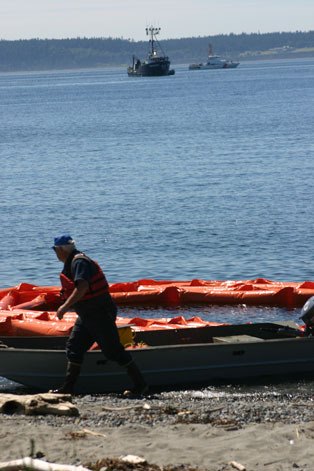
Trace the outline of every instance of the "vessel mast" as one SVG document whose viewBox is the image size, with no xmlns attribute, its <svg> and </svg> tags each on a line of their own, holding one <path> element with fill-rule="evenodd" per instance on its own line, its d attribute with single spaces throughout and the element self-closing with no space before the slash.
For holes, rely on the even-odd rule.
<svg viewBox="0 0 314 471">
<path fill-rule="evenodd" d="M 152 26 L 146 28 L 146 34 L 151 37 L 149 41 L 151 45 L 151 56 L 155 56 L 156 55 L 156 51 L 154 48 L 154 37 L 158 34 L 160 33 L 161 28 L 156 28 Z"/>
</svg>

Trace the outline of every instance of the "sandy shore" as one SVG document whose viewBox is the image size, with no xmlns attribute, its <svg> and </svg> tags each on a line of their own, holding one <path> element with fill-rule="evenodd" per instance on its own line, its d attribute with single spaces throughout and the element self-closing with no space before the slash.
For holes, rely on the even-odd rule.
<svg viewBox="0 0 314 471">
<path fill-rule="evenodd" d="M 241 463 L 249 470 L 314 470 L 314 403 L 310 394 L 268 392 L 246 393 L 233 391 L 226 394 L 208 388 L 200 391 L 170 392 L 157 393 L 139 400 L 123 399 L 117 395 L 73 397 L 73 402 L 80 411 L 79 417 L 42 416 L 16 416 L 0 415 L 0 462 L 31 455 L 32 440 L 34 444 L 34 455 L 57 463 L 89 465 L 105 458 L 116 458 L 122 455 L 133 454 L 144 457 L 149 462 L 160 466 L 184 464 L 212 471 L 232 470 L 231 461 Z"/>
</svg>

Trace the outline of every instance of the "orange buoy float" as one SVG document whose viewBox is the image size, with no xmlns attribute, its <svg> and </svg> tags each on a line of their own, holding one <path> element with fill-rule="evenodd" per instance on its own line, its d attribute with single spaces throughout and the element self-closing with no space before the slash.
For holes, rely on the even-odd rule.
<svg viewBox="0 0 314 471">
<path fill-rule="evenodd" d="M 130 282 L 110 284 L 110 293 L 118 305 L 131 306 L 167 306 L 171 307 L 196 304 L 213 304 L 226 305 L 246 304 L 250 305 L 275 306 L 290 308 L 303 306 L 308 298 L 314 295 L 314 282 L 310 281 L 299 282 L 285 282 L 268 280 L 263 278 L 259 278 L 252 280 L 203 280 L 195 279 L 187 281 L 170 281 L 146 279 Z M 25 283 L 21 283 L 20 285 L 0 290 L 0 309 L 22 309 L 55 311 L 61 303 L 60 292 L 60 287 L 56 286 L 50 287 L 44 286 L 42 287 Z"/>
<path fill-rule="evenodd" d="M 296 282 L 288 282 L 274 281 L 262 278 L 250 280 L 205 280 L 197 279 L 176 281 L 145 279 L 130 282 L 114 283 L 110 285 L 110 292 L 118 305 L 137 307 L 147 306 L 156 307 L 172 307 L 198 305 L 239 305 L 281 307 L 290 309 L 303 306 L 308 299 L 314 295 L 314 282 L 310 281 Z M 26 283 L 22 283 L 15 287 L 0 289 L 0 335 L 24 336 L 33 335 L 45 335 L 68 336 L 76 320 L 76 314 L 72 312 L 67 312 L 62 321 L 56 319 L 56 309 L 61 305 L 60 286 L 38 286 Z M 219 325 L 215 323 L 207 322 L 199 318 L 186 319 L 180 316 L 173 318 L 151 319 L 118 317 L 117 325 L 125 325 L 129 323 L 134 330 L 198 327 L 205 325 Z"/>
</svg>

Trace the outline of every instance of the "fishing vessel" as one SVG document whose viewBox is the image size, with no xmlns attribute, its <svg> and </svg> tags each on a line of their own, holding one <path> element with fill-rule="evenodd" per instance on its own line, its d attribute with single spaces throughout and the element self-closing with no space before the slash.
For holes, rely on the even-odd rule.
<svg viewBox="0 0 314 471">
<path fill-rule="evenodd" d="M 129 76 L 134 77 L 163 76 L 174 75 L 175 72 L 174 69 L 170 69 L 170 62 L 169 57 L 165 55 L 157 39 L 157 36 L 160 32 L 161 28 L 157 28 L 152 26 L 146 28 L 146 34 L 150 37 L 149 41 L 150 47 L 147 59 L 142 61 L 134 55 L 132 59 L 132 65 L 128 67 L 127 72 Z"/>
<path fill-rule="evenodd" d="M 197 70 L 218 69 L 230 69 L 238 67 L 239 63 L 240 62 L 236 62 L 225 59 L 217 55 L 213 55 L 212 45 L 210 43 L 209 48 L 208 58 L 206 62 L 207 63 L 198 63 L 190 64 L 189 66 L 189 70 Z"/>
</svg>

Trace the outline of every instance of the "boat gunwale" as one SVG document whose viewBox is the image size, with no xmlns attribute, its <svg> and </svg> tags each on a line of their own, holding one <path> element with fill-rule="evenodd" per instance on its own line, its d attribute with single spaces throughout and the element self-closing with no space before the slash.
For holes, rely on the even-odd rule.
<svg viewBox="0 0 314 471">
<path fill-rule="evenodd" d="M 216 347 L 220 348 L 224 346 L 225 350 L 228 346 L 235 346 L 239 347 L 242 345 L 259 345 L 259 346 L 267 344 L 276 343 L 306 342 L 314 342 L 314 337 L 307 337 L 298 336 L 294 337 L 277 338 L 267 339 L 261 339 L 256 337 L 256 340 L 231 341 L 226 343 L 220 342 L 216 342 L 180 344 L 152 345 L 146 345 L 142 347 L 138 347 L 130 350 L 132 353 L 155 350 L 180 349 L 189 349 L 197 347 L 203 349 L 209 347 L 211 348 Z M 11 347 L 0 348 L 0 353 L 10 351 L 18 352 L 55 353 L 60 353 L 64 354 L 65 349 L 27 348 Z M 93 350 L 87 352 L 86 355 L 99 355 L 103 356 L 102 350 Z"/>
</svg>

